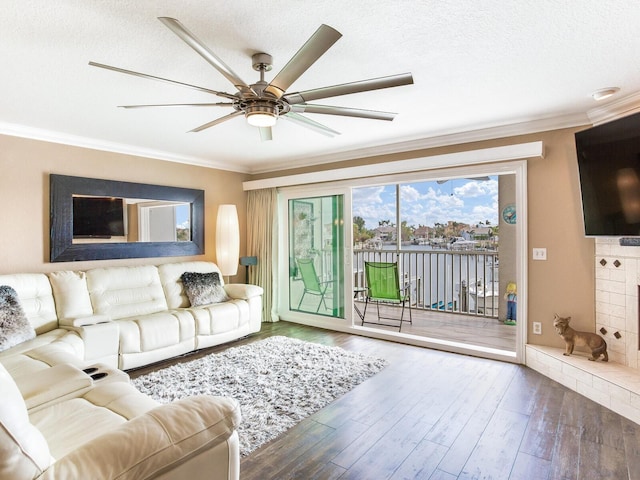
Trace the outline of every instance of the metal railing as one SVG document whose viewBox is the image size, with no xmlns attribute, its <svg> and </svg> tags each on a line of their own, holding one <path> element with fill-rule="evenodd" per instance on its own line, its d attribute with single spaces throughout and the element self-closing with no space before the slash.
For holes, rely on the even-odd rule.
<svg viewBox="0 0 640 480">
<path fill-rule="evenodd" d="M 422 249 L 390 250 L 378 249 L 374 250 L 354 249 L 353 271 L 354 279 L 354 290 L 366 288 L 365 269 L 364 265 L 365 261 L 397 262 L 405 286 L 409 286 L 412 304 L 414 308 L 458 314 L 497 318 L 500 300 L 498 252 L 492 251 L 478 251 L 428 250 Z M 364 295 L 358 292 L 356 300 L 364 301 Z"/>
</svg>

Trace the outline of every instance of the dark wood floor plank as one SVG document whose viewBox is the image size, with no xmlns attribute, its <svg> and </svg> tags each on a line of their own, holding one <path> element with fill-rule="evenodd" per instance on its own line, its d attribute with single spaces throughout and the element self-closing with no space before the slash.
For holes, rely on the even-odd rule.
<svg viewBox="0 0 640 480">
<path fill-rule="evenodd" d="M 429 423 L 428 418 L 413 415 L 409 412 L 399 421 L 362 456 L 358 460 L 355 464 L 350 467 L 343 477 L 345 479 L 351 479 L 374 478 L 382 480 L 391 477 L 400 465 L 406 460 L 433 425 Z"/>
<path fill-rule="evenodd" d="M 496 388 L 496 380 L 504 381 L 503 388 L 508 384 L 508 379 L 502 375 L 510 369 L 510 365 L 502 364 L 497 368 L 493 368 L 487 363 L 477 363 L 472 375 L 465 376 L 465 386 L 464 391 L 457 395 L 457 391 L 451 392 L 457 396 L 446 413 L 428 434 L 427 439 L 446 446 L 451 446 L 471 419 L 476 415 L 476 410 L 480 408 L 487 394 Z"/>
<path fill-rule="evenodd" d="M 380 416 L 376 422 L 366 431 L 362 434 L 360 438 L 351 445 L 346 448 L 331 461 L 334 463 L 348 469 L 352 467 L 361 458 L 379 441 L 387 435 L 393 428 L 412 408 L 414 404 L 407 402 L 396 403 L 393 409 L 388 411 L 388 415 Z"/>
<path fill-rule="evenodd" d="M 626 462 L 630 480 L 640 480 L 640 425 L 637 424 L 623 417 L 621 420 L 623 431 L 624 445 L 625 443 Z"/>
<path fill-rule="evenodd" d="M 586 441 L 600 444 L 611 447 L 618 450 L 624 450 L 625 446 L 624 437 L 622 427 L 622 417 L 602 406 L 591 401 L 584 401 L 589 399 L 582 399 L 586 405 L 586 417 L 583 423 L 583 429 L 582 438 Z"/>
<path fill-rule="evenodd" d="M 453 480 L 457 479 L 457 476 L 452 475 L 446 472 L 440 470 L 436 470 L 429 478 L 429 480 Z M 421 477 L 416 477 L 416 479 L 417 479 Z"/>
<path fill-rule="evenodd" d="M 540 386 L 541 381 L 540 376 L 530 369 L 521 369 L 517 368 L 502 401 L 502 407 L 513 411 L 527 415 L 531 414 L 537 406 L 536 399 L 536 394 Z"/>
<path fill-rule="evenodd" d="M 521 452 L 517 456 L 510 474 L 508 478 L 511 480 L 547 480 L 549 477 L 551 462 L 548 460 L 537 457 Z"/>
<path fill-rule="evenodd" d="M 416 447 L 406 458 L 389 479 L 394 480 L 431 479 L 437 470 L 439 464 L 447 451 L 447 447 L 423 439 Z M 455 479 L 455 476 L 450 477 Z"/>
<path fill-rule="evenodd" d="M 580 455 L 580 444 L 581 428 L 567 425 L 561 423 L 556 434 L 556 440 L 551 461 L 550 480 L 578 480 L 578 467 Z"/>
<path fill-rule="evenodd" d="M 463 479 L 474 479 L 478 478 L 499 479 L 508 478 L 518 453 L 518 449 L 525 431 L 529 416 L 523 414 L 502 409 L 498 409 L 488 425 L 477 445 L 458 478 Z"/>
<path fill-rule="evenodd" d="M 580 458 L 578 470 L 578 477 L 581 479 L 596 478 L 619 479 L 624 479 L 628 478 L 624 451 L 605 445 L 588 441 L 583 438 L 580 448 Z"/>
<path fill-rule="evenodd" d="M 330 461 L 345 448 L 360 438 L 367 428 L 365 425 L 350 421 L 343 424 L 328 435 L 322 439 L 320 443 L 307 450 L 295 459 L 293 467 L 286 465 L 278 473 L 278 479 L 295 479 L 330 478 L 335 475 L 340 476 L 347 470 Z"/>
<path fill-rule="evenodd" d="M 520 448 L 520 452 L 547 460 L 551 460 L 556 440 L 556 434 L 558 430 L 562 405 L 566 389 L 560 387 L 555 385 L 542 383 L 534 397 L 534 403 L 535 407 L 530 416 L 528 425 Z"/>
<path fill-rule="evenodd" d="M 505 391 L 511 383 L 511 375 L 499 375 L 481 400 L 466 424 L 449 449 L 439 466 L 439 469 L 457 475 L 461 473 L 465 465 L 483 434 L 487 426 L 501 402 Z"/>
<path fill-rule="evenodd" d="M 273 479 L 280 478 L 283 471 L 293 469 L 300 457 L 313 448 L 323 439 L 331 435 L 333 429 L 307 418 L 300 422 L 286 433 L 286 439 L 278 438 L 266 444 L 242 463 L 242 478 L 254 478 Z"/>
</svg>

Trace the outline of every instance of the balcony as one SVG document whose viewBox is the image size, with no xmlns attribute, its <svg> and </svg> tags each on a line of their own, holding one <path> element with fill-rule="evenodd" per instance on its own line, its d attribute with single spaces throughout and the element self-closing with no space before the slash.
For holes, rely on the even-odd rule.
<svg viewBox="0 0 640 480">
<path fill-rule="evenodd" d="M 353 250 L 354 325 L 360 325 L 361 319 L 357 314 L 363 314 L 365 300 L 364 291 L 366 286 L 364 270 L 364 262 L 370 261 L 399 263 L 402 283 L 409 288 L 411 299 L 413 324 L 403 323 L 402 333 L 426 338 L 442 340 L 515 352 L 516 327 L 503 324 L 504 314 L 500 316 L 501 308 L 506 308 L 499 282 L 499 259 L 497 251 L 430 249 L 424 246 L 411 245 L 399 250 L 387 250 L 383 248 L 357 249 Z M 303 295 L 303 283 L 298 271 L 294 271 L 291 277 L 290 290 L 290 303 L 292 310 L 337 317 L 332 288 L 328 289 L 325 302 L 316 294 Z M 397 332 L 399 327 L 377 324 L 376 305 L 372 305 L 367 309 L 365 327 Z M 330 271 L 331 259 L 330 252 L 321 251 L 316 261 L 321 281 L 331 280 L 330 275 L 322 275 Z M 400 318 L 400 307 L 384 304 L 382 316 Z M 398 324 L 398 322 L 383 320 L 387 324 Z"/>
<path fill-rule="evenodd" d="M 516 328 L 499 320 L 500 304 L 505 305 L 500 293 L 499 278 L 499 259 L 497 251 L 462 250 L 428 250 L 415 245 L 406 250 L 354 249 L 353 269 L 356 313 L 364 310 L 364 294 L 358 290 L 366 287 L 364 265 L 365 261 L 394 262 L 399 263 L 402 282 L 409 288 L 413 315 L 413 324 L 403 323 L 402 333 L 505 350 L 515 350 Z M 366 313 L 365 326 L 390 330 L 395 328 L 381 325 L 376 327 L 377 317 L 375 305 L 370 305 Z M 401 307 L 384 305 L 383 316 L 399 317 Z M 357 325 L 361 320 L 355 315 L 354 321 Z M 383 323 L 394 324 L 386 319 Z"/>
</svg>

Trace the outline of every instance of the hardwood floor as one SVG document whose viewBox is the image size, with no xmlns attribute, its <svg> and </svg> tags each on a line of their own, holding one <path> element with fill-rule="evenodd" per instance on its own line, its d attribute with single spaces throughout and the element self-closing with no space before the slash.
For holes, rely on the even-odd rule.
<svg viewBox="0 0 640 480">
<path fill-rule="evenodd" d="M 195 354 L 199 356 L 275 335 L 284 335 L 386 358 L 389 364 L 385 369 L 241 461 L 241 479 L 356 479 L 360 480 L 403 479 L 451 480 L 456 479 L 553 479 L 598 480 L 640 479 L 640 426 L 524 366 L 432 350 L 308 327 L 285 322 L 263 324 L 262 332 L 243 340 Z M 130 372 L 132 377 L 158 367 L 158 365 Z"/>
</svg>

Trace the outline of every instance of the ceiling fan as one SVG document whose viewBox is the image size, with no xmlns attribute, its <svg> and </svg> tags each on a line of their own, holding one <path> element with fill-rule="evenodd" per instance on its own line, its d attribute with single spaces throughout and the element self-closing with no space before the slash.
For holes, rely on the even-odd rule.
<svg viewBox="0 0 640 480">
<path fill-rule="evenodd" d="M 310 104 L 309 101 L 374 90 L 412 84 L 413 80 L 411 73 L 407 73 L 318 88 L 299 92 L 287 93 L 287 89 L 342 36 L 338 31 L 324 24 L 312 35 L 269 84 L 264 79 L 264 74 L 272 69 L 272 56 L 265 53 L 257 53 L 252 56 L 253 68 L 260 73 L 260 80 L 253 84 L 247 84 L 228 66 L 178 20 L 167 17 L 159 17 L 160 21 L 215 68 L 239 90 L 231 94 L 90 61 L 89 65 L 121 73 L 187 87 L 224 98 L 227 102 L 207 103 L 140 105 L 125 105 L 121 108 L 176 107 L 190 106 L 199 107 L 231 107 L 233 112 L 195 128 L 189 132 L 199 132 L 243 114 L 249 124 L 259 128 L 262 140 L 272 140 L 272 128 L 280 117 L 329 136 L 336 136 L 339 132 L 300 114 L 304 112 L 392 121 L 396 113 L 335 106 Z"/>
</svg>

